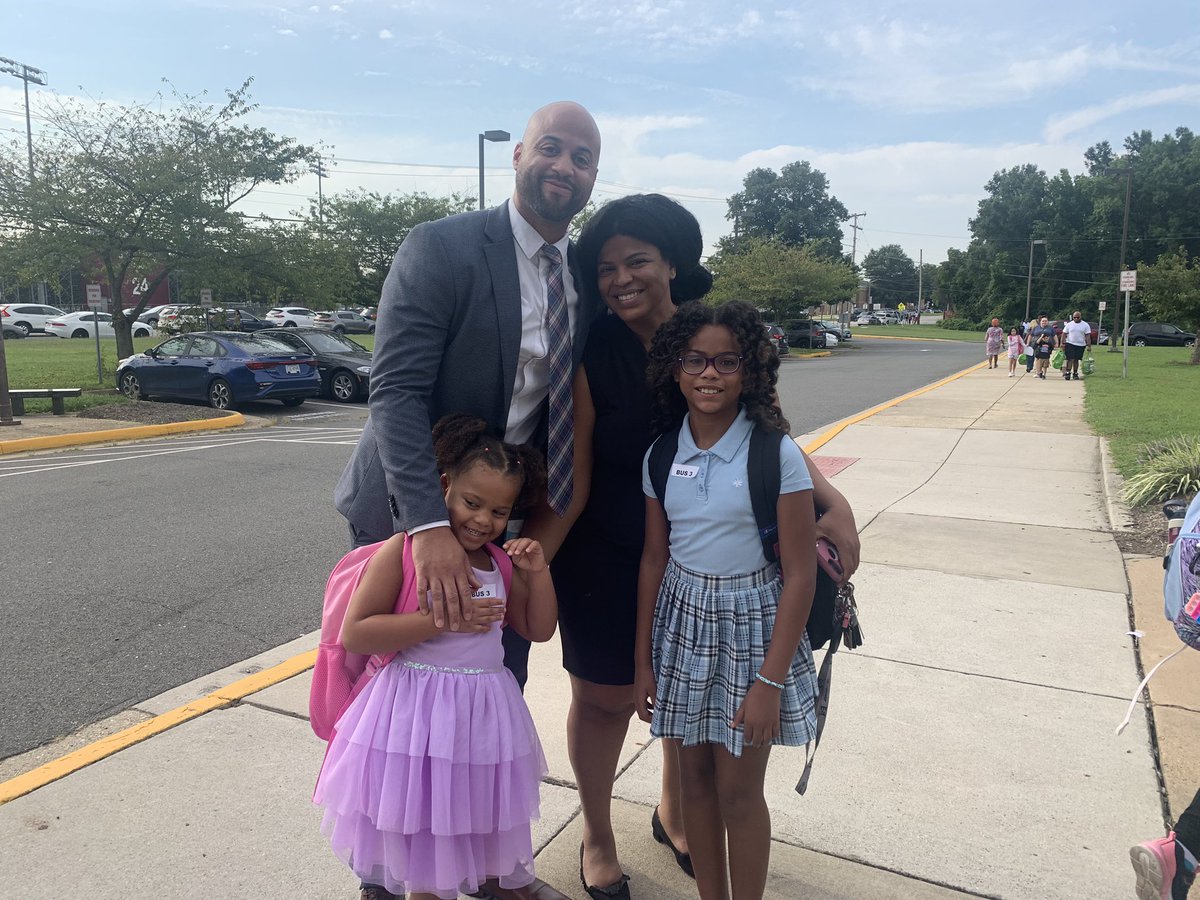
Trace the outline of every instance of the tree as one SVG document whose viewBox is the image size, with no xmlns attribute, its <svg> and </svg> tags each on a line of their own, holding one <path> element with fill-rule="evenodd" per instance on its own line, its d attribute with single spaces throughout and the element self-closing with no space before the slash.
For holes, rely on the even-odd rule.
<svg viewBox="0 0 1200 900">
<path fill-rule="evenodd" d="M 873 301 L 894 309 L 899 303 L 914 304 L 917 299 L 918 279 L 916 264 L 898 244 L 888 244 L 870 251 L 862 260 L 861 267 L 864 273 L 871 280 L 871 294 Z"/>
<path fill-rule="evenodd" d="M 777 241 L 752 241 L 742 253 L 734 254 L 726 253 L 716 254 L 708 261 L 714 272 L 714 286 L 709 298 L 715 303 L 733 299 L 744 300 L 762 309 L 770 310 L 773 318 L 779 320 L 796 317 L 812 306 L 842 300 L 849 296 L 858 282 L 857 276 L 845 261 L 824 259 L 808 247 L 789 247 Z"/>
<path fill-rule="evenodd" d="M 755 168 L 744 177 L 743 190 L 729 198 L 726 218 L 734 222 L 735 234 L 721 241 L 720 250 L 730 253 L 744 252 L 754 240 L 774 240 L 786 246 L 810 246 L 818 255 L 828 258 L 840 257 L 843 233 L 840 224 L 848 218 L 847 208 L 836 198 L 830 195 L 828 179 L 805 160 L 786 164 L 778 174 L 768 168 Z"/>
<path fill-rule="evenodd" d="M 97 108 L 64 98 L 50 108 L 35 148 L 35 178 L 29 180 L 25 151 L 16 140 L 0 149 L 0 228 L 26 235 L 41 260 L 76 266 L 81 264 L 103 274 L 110 290 L 119 357 L 133 354 L 131 325 L 159 284 L 179 268 L 248 259 L 263 252 L 252 222 L 233 207 L 258 186 L 293 182 L 316 160 L 314 149 L 240 121 L 251 111 L 248 80 L 217 107 L 201 98 L 173 93 L 171 107 L 162 102 L 127 107 L 101 103 Z M 140 300 L 131 291 L 133 278 L 148 282 Z"/>
<path fill-rule="evenodd" d="M 1174 251 L 1163 255 L 1153 264 L 1138 264 L 1138 291 L 1146 311 L 1155 319 L 1174 323 L 1194 333 L 1200 333 L 1200 257 L 1188 258 L 1185 248 L 1181 247 Z M 1200 342 L 1192 348 L 1190 364 L 1200 365 Z"/>
</svg>

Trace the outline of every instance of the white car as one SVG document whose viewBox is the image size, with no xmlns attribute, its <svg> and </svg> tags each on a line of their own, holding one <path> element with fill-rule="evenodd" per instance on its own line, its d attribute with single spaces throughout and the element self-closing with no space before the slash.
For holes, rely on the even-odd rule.
<svg viewBox="0 0 1200 900">
<path fill-rule="evenodd" d="M 315 319 L 316 313 L 312 309 L 297 307 L 271 308 L 263 319 L 274 326 L 292 327 L 301 326 L 315 326 L 319 324 Z"/>
<path fill-rule="evenodd" d="M 35 332 L 45 332 L 45 324 L 53 319 L 66 315 L 65 311 L 52 306 L 28 303 L 13 303 L 0 305 L 0 321 L 6 327 L 14 329 L 20 332 L 26 337 Z"/>
<path fill-rule="evenodd" d="M 65 338 L 95 338 L 97 323 L 100 337 L 115 337 L 115 331 L 112 325 L 112 318 L 111 314 L 86 311 L 65 314 L 54 318 L 46 324 L 46 333 Z M 154 330 L 146 323 L 135 321 L 132 328 L 132 337 L 150 337 Z"/>
<path fill-rule="evenodd" d="M 831 349 L 837 346 L 839 342 L 839 339 L 836 333 L 828 329 L 825 334 L 825 349 Z"/>
</svg>

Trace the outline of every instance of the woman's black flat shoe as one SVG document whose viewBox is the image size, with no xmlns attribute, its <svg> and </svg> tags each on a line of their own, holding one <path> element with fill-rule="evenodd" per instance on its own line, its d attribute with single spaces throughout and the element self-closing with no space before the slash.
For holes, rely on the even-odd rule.
<svg viewBox="0 0 1200 900">
<path fill-rule="evenodd" d="M 585 878 L 583 867 L 584 846 L 581 841 L 580 852 L 580 868 L 579 875 L 581 884 L 588 896 L 594 900 L 632 900 L 628 884 L 629 876 L 625 874 L 616 882 L 605 887 L 597 887 L 588 885 Z"/>
<path fill-rule="evenodd" d="M 652 835 L 657 842 L 666 846 L 672 851 L 679 867 L 691 878 L 695 878 L 692 862 L 689 854 L 680 852 L 674 845 L 661 822 L 658 811 L 656 806 L 652 815 Z"/>
</svg>

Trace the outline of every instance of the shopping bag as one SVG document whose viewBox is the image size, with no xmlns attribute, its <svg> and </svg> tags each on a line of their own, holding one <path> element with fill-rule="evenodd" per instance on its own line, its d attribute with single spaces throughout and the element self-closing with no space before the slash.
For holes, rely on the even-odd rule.
<svg viewBox="0 0 1200 900">
<path fill-rule="evenodd" d="M 1082 370 L 1084 375 L 1089 376 L 1093 374 L 1095 369 L 1095 361 L 1093 355 L 1089 354 L 1082 363 Z"/>
<path fill-rule="evenodd" d="M 1028 357 L 1027 353 L 1021 353 L 1017 358 L 1018 364 L 1022 366 L 1027 365 L 1028 361 Z"/>
<path fill-rule="evenodd" d="M 1065 353 L 1062 348 L 1058 348 L 1052 354 L 1050 362 L 1051 367 L 1055 369 L 1061 369 L 1065 358 Z"/>
</svg>

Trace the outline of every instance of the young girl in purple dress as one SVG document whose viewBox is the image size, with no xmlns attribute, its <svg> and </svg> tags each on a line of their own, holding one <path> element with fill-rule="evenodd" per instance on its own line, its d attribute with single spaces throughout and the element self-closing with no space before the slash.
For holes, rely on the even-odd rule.
<svg viewBox="0 0 1200 900">
<path fill-rule="evenodd" d="M 526 887 L 535 879 L 530 821 L 538 816 L 540 779 L 548 771 L 534 725 L 514 677 L 503 665 L 501 620 L 533 642 L 551 639 L 557 624 L 556 596 L 540 543 L 526 538 L 507 541 L 502 550 L 491 543 L 504 534 L 512 509 L 534 502 L 545 484 L 544 466 L 534 450 L 504 443 L 490 434 L 484 421 L 455 414 L 434 427 L 434 440 L 451 530 L 468 555 L 479 583 L 472 618 L 453 633 L 437 628 L 429 614 L 394 612 L 411 558 L 404 533 L 393 536 L 373 557 L 352 597 L 343 626 L 342 641 L 348 651 L 365 654 L 397 653 L 340 716 L 316 786 L 314 801 L 326 808 L 322 828 L 336 853 L 365 884 L 420 900 L 452 900 L 461 893 L 475 893 L 490 878 L 509 890 Z M 511 557 L 511 568 L 499 557 Z"/>
</svg>

